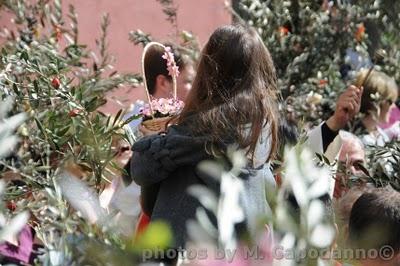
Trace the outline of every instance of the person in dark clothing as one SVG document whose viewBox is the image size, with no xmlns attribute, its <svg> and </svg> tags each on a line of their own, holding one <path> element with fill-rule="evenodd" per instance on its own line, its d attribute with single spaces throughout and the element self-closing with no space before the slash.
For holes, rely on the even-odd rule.
<svg viewBox="0 0 400 266">
<path fill-rule="evenodd" d="M 151 213 L 151 221 L 161 220 L 170 225 L 175 240 L 171 248 L 185 247 L 188 236 L 185 222 L 196 218 L 196 209 L 201 206 L 197 199 L 188 194 L 187 189 L 193 185 L 203 185 L 219 194 L 219 184 L 217 180 L 199 171 L 196 166 L 201 161 L 225 155 L 227 147 L 232 144 L 245 151 L 249 162 L 241 177 L 244 182 L 246 201 L 245 209 L 247 221 L 254 221 L 256 216 L 264 214 L 268 208 L 265 195 L 265 186 L 269 180 L 274 180 L 268 163 L 274 156 L 278 144 L 277 137 L 278 126 L 277 115 L 277 81 L 274 67 L 270 54 L 255 30 L 242 26 L 230 26 L 219 27 L 212 35 L 202 52 L 195 81 L 186 101 L 185 108 L 176 120 L 176 125 L 171 126 L 166 133 L 143 138 L 134 144 L 131 162 L 131 175 L 136 183 L 142 187 L 142 200 L 146 212 Z M 160 186 L 156 195 L 151 193 L 153 186 Z M 248 222 L 248 230 L 252 231 L 254 227 L 252 223 Z M 216 222 L 216 217 L 209 213 L 211 220 Z"/>
<path fill-rule="evenodd" d="M 166 60 L 162 57 L 165 52 L 164 47 L 155 45 L 149 48 L 146 53 L 144 59 L 144 66 L 146 77 L 147 87 L 152 98 L 169 98 L 173 92 L 173 84 L 172 77 L 169 75 Z M 170 47 L 171 51 L 174 56 L 175 62 L 180 72 L 180 74 L 177 79 L 177 95 L 179 99 L 184 100 L 191 88 L 192 81 L 195 74 L 194 63 L 188 55 L 184 52 L 182 48 L 171 43 L 164 43 L 165 47 Z M 149 130 L 141 124 L 143 119 L 135 119 L 129 123 L 129 128 L 136 137 L 141 137 L 144 135 L 148 135 L 157 134 L 158 132 Z M 135 232 L 135 239 L 144 231 L 147 226 L 150 218 L 142 211 L 139 215 L 136 225 Z M 122 179 L 125 186 L 132 186 L 139 191 L 139 188 L 134 184 L 132 184 L 132 179 L 130 175 L 130 161 L 124 166 L 124 170 L 122 174 Z M 144 107 L 144 103 L 140 101 L 136 101 L 134 110 L 130 113 L 126 115 L 127 118 L 133 115 L 137 115 L 140 113 L 140 109 Z M 158 188 L 154 186 L 151 194 L 156 194 Z"/>
</svg>

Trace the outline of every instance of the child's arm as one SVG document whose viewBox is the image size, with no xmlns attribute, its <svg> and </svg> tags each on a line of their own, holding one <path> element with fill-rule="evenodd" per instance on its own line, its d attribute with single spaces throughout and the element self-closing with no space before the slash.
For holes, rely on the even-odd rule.
<svg viewBox="0 0 400 266">
<path fill-rule="evenodd" d="M 186 166 L 192 166 L 194 167 L 201 161 L 209 158 L 205 150 L 205 141 L 201 138 L 194 138 L 189 136 L 171 133 L 170 131 L 165 135 L 155 135 L 143 138 L 132 146 L 133 154 L 131 160 L 130 170 L 133 180 L 139 185 L 143 187 L 150 186 L 160 182 L 167 178 L 173 172 L 179 167 Z"/>
</svg>

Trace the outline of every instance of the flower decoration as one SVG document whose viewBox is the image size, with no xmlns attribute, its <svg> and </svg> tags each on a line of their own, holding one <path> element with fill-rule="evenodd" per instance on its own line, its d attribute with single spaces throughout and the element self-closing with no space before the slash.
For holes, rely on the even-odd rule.
<svg viewBox="0 0 400 266">
<path fill-rule="evenodd" d="M 174 57 L 174 55 L 171 50 L 171 47 L 167 47 L 169 46 L 165 47 L 165 52 L 162 57 L 164 59 L 167 61 L 167 67 L 170 76 L 177 78 L 180 72 L 179 73 L 179 68 L 176 64 Z"/>
<path fill-rule="evenodd" d="M 320 79 L 318 83 L 318 86 L 321 88 L 325 87 L 325 85 L 327 85 L 329 83 L 327 79 Z"/>
<path fill-rule="evenodd" d="M 361 42 L 364 37 L 366 28 L 365 28 L 364 24 L 360 24 L 357 28 L 357 30 L 355 34 L 355 37 L 358 42 Z"/>
<path fill-rule="evenodd" d="M 280 26 L 278 29 L 278 31 L 281 37 L 286 36 L 287 36 L 289 32 L 290 32 L 288 28 L 284 26 Z"/>
<path fill-rule="evenodd" d="M 161 98 L 157 99 L 153 99 L 149 104 L 145 104 L 145 106 L 144 107 L 140 109 L 140 113 L 143 117 L 144 120 L 148 120 L 153 118 L 160 118 L 164 117 L 177 115 L 183 109 L 184 105 L 183 101 L 176 99 L 170 98 L 168 99 L 164 98 Z"/>
<path fill-rule="evenodd" d="M 141 108 L 140 113 L 143 117 L 144 121 L 156 118 L 160 118 L 177 115 L 182 109 L 185 104 L 177 98 L 177 84 L 176 80 L 179 74 L 179 68 L 176 64 L 173 53 L 171 47 L 165 46 L 163 44 L 156 42 L 152 42 L 147 44 L 144 50 L 142 57 L 142 69 L 143 75 L 145 78 L 145 72 L 144 63 L 145 55 L 150 46 L 154 46 L 154 45 L 163 47 L 164 51 L 162 58 L 167 61 L 167 67 L 169 74 L 172 78 L 173 84 L 173 98 L 168 98 L 152 99 L 147 87 L 146 79 L 144 78 L 144 83 L 148 100 L 148 104 Z"/>
</svg>

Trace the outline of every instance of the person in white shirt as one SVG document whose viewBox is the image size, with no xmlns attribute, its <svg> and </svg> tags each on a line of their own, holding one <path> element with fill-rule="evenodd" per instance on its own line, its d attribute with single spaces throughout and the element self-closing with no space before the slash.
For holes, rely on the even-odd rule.
<svg viewBox="0 0 400 266">
<path fill-rule="evenodd" d="M 340 137 L 338 136 L 339 130 L 343 129 L 355 116 L 360 111 L 361 101 L 361 97 L 364 89 L 351 84 L 339 97 L 336 103 L 336 109 L 333 115 L 326 121 L 309 131 L 307 135 L 308 137 L 306 144 L 314 153 L 322 154 L 331 162 L 338 158 L 340 150 L 342 145 Z M 332 198 L 335 185 L 335 181 L 332 177 L 330 187 L 330 195 Z"/>
</svg>

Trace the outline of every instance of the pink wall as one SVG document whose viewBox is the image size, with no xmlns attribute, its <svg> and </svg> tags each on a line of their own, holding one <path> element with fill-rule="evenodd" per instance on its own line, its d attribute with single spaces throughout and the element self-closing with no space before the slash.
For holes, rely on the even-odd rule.
<svg viewBox="0 0 400 266">
<path fill-rule="evenodd" d="M 165 20 L 166 16 L 162 11 L 162 6 L 155 0 L 63 0 L 64 12 L 68 12 L 68 5 L 73 4 L 78 14 L 78 23 L 80 34 L 80 43 L 84 43 L 97 52 L 94 40 L 100 36 L 100 25 L 102 14 L 109 13 L 111 21 L 109 32 L 109 52 L 115 56 L 116 61 L 114 65 L 116 70 L 123 72 L 134 72 L 138 73 L 140 69 L 140 59 L 142 50 L 142 46 L 134 46 L 128 39 L 128 33 L 132 30 L 140 29 L 145 32 L 150 34 L 157 40 L 171 40 L 172 34 L 174 30 L 170 23 Z M 225 8 L 224 4 L 225 0 L 173 0 L 178 6 L 178 24 L 179 30 L 185 30 L 193 32 L 199 39 L 200 44 L 203 45 L 215 28 L 222 25 L 231 23 L 231 16 Z M 102 111 L 113 113 L 117 112 L 120 108 L 127 107 L 137 99 L 145 99 L 143 88 L 121 88 L 110 93 L 108 96 L 109 101 Z M 2 12 L 0 19 L 0 27 L 10 26 L 10 16 Z M 123 103 L 119 105 L 116 100 Z"/>
<path fill-rule="evenodd" d="M 69 4 L 73 4 L 78 14 L 78 18 L 81 42 L 89 45 L 95 49 L 95 39 L 100 35 L 100 23 L 102 14 L 106 12 L 110 14 L 111 24 L 109 30 L 109 52 L 115 56 L 116 61 L 115 65 L 116 69 L 122 72 L 138 72 L 140 69 L 141 46 L 134 46 L 128 39 L 128 35 L 129 31 L 139 29 L 152 35 L 155 39 L 162 40 L 166 40 L 171 39 L 171 34 L 174 30 L 170 23 L 166 22 L 161 5 L 155 0 L 64 0 L 65 11 Z M 180 30 L 186 30 L 191 31 L 198 36 L 200 43 L 203 45 L 216 27 L 230 23 L 231 19 L 229 12 L 225 9 L 224 0 L 174 0 L 178 7 L 178 26 Z M 143 88 L 122 88 L 112 92 L 109 96 L 109 102 L 103 110 L 108 112 L 115 113 L 121 106 L 114 100 L 119 100 L 126 106 L 133 102 L 139 98 L 144 98 Z"/>
</svg>

